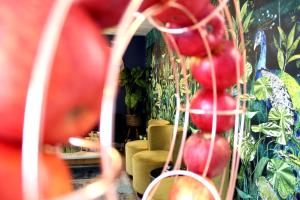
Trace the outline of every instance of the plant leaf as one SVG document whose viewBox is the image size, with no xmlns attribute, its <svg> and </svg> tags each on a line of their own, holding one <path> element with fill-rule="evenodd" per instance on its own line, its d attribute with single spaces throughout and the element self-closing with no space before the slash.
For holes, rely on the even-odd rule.
<svg viewBox="0 0 300 200">
<path fill-rule="evenodd" d="M 289 57 L 288 63 L 298 59 L 300 59 L 300 54 L 296 54 L 298 55 L 295 55 L 290 58 Z"/>
<path fill-rule="evenodd" d="M 275 123 L 273 122 L 268 122 L 266 123 L 262 123 L 258 125 L 252 125 L 251 128 L 252 131 L 258 133 L 262 133 L 266 135 L 268 137 L 278 137 L 282 134 L 281 127 Z"/>
<path fill-rule="evenodd" d="M 257 146 L 255 143 L 255 139 L 249 134 L 246 134 L 246 135 L 243 139 L 241 144 L 240 153 L 241 158 L 244 163 L 248 163 L 248 162 L 253 160 L 255 157 Z"/>
<path fill-rule="evenodd" d="M 238 195 L 243 199 L 253 199 L 253 197 L 245 192 L 237 188 L 236 188 Z"/>
<path fill-rule="evenodd" d="M 248 3 L 246 2 L 245 2 L 242 7 L 241 10 L 240 14 L 241 18 L 242 22 L 247 12 L 248 7 Z"/>
<path fill-rule="evenodd" d="M 261 176 L 256 181 L 256 185 L 258 189 L 258 192 L 260 196 L 263 200 L 279 200 L 279 199 L 275 192 L 268 181 L 265 177 Z"/>
<path fill-rule="evenodd" d="M 254 172 L 254 176 L 253 178 L 255 181 L 261 176 L 263 171 L 267 164 L 270 160 L 268 157 L 262 157 L 256 165 Z"/>
<path fill-rule="evenodd" d="M 267 165 L 268 176 L 271 184 L 276 188 L 281 198 L 285 199 L 289 196 L 287 195 L 293 194 L 297 183 L 296 177 L 294 176 L 293 172 L 288 164 L 282 160 L 276 159 L 271 159 L 269 163 Z"/>
<path fill-rule="evenodd" d="M 249 29 L 250 24 L 253 12 L 252 10 L 246 17 L 244 22 L 243 23 L 243 28 L 245 33 L 247 33 Z"/>
<path fill-rule="evenodd" d="M 293 42 L 292 46 L 288 49 L 288 53 L 289 55 L 293 55 L 299 44 L 300 40 L 300 36 Z"/>
<path fill-rule="evenodd" d="M 288 36 L 287 43 L 287 49 L 291 49 L 290 48 L 292 45 L 294 41 L 295 33 L 296 25 L 294 25 L 290 32 Z"/>
<path fill-rule="evenodd" d="M 245 67 L 246 71 L 246 80 L 249 80 L 249 78 L 251 75 L 253 71 L 253 68 L 251 63 L 249 62 L 247 62 Z"/>
<path fill-rule="evenodd" d="M 243 84 L 245 79 L 247 81 L 248 81 L 253 71 L 253 68 L 251 63 L 247 62 L 245 66 L 245 72 L 243 76 L 240 81 L 241 84 Z"/>
<path fill-rule="evenodd" d="M 287 129 L 291 126 L 292 126 L 294 122 L 293 117 L 286 108 L 282 107 L 272 107 L 269 113 L 268 119 L 271 121 L 279 121 L 279 124 L 283 126 L 281 127 L 286 130 Z"/>
<path fill-rule="evenodd" d="M 278 42 L 274 36 L 273 35 L 274 42 L 274 46 L 275 44 L 276 49 L 280 49 L 280 47 L 278 43 Z"/>
<path fill-rule="evenodd" d="M 276 139 L 276 141 L 277 143 L 282 145 L 286 145 L 287 143 L 285 132 L 281 129 L 280 134 Z"/>
<path fill-rule="evenodd" d="M 284 66 L 284 59 L 285 61 L 283 51 L 280 49 L 278 49 L 277 58 L 280 69 L 283 70 Z"/>
<path fill-rule="evenodd" d="M 260 100 L 265 100 L 269 97 L 272 92 L 272 89 L 269 82 L 269 78 L 267 77 L 262 77 L 258 79 L 257 79 L 254 84 L 254 90 L 253 92 L 257 99 Z"/>
<path fill-rule="evenodd" d="M 240 96 L 241 100 L 248 101 L 254 100 L 257 98 L 253 95 L 248 93 L 244 94 L 243 94 Z"/>
<path fill-rule="evenodd" d="M 286 47 L 286 42 L 287 38 L 285 33 L 284 32 L 281 27 L 278 27 L 278 29 L 282 43 L 283 46 Z"/>
<path fill-rule="evenodd" d="M 248 119 L 252 119 L 258 112 L 258 111 L 253 112 L 249 111 L 246 112 L 246 116 Z"/>
</svg>

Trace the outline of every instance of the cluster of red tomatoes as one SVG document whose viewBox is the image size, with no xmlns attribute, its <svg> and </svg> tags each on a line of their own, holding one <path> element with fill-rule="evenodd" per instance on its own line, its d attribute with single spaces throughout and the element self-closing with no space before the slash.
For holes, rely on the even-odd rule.
<svg viewBox="0 0 300 200">
<path fill-rule="evenodd" d="M 204 173 L 205 167 L 207 162 L 211 140 L 211 135 L 213 124 L 214 96 L 213 89 L 216 88 L 216 111 L 228 111 L 233 112 L 236 108 L 236 100 L 225 91 L 239 81 L 237 77 L 241 77 L 244 71 L 244 64 L 241 54 L 232 41 L 225 39 L 225 20 L 218 12 L 203 26 L 198 29 L 190 30 L 180 34 L 172 34 L 170 44 L 174 49 L 178 49 L 180 54 L 193 58 L 190 68 L 193 77 L 202 87 L 201 91 L 196 93 L 190 104 L 190 110 L 205 111 L 201 114 L 191 113 L 191 119 L 194 125 L 202 131 L 189 137 L 185 143 L 183 158 L 188 170 L 200 175 Z M 203 0 L 200 2 L 196 0 L 178 0 L 172 2 L 172 5 L 165 5 L 163 11 L 153 17 L 158 21 L 170 28 L 190 27 L 208 16 L 215 8 L 210 2 L 210 0 Z M 235 118 L 234 114 L 228 115 L 218 115 L 216 117 L 216 135 L 211 159 L 206 176 L 208 181 L 212 184 L 211 178 L 221 175 L 230 159 L 231 153 L 228 141 L 223 137 L 223 133 L 229 130 L 234 126 Z M 194 199 L 214 199 L 212 194 L 204 185 L 192 178 L 185 176 L 180 176 L 171 189 L 169 193 L 169 200 Z M 212 68 L 214 71 L 214 77 L 212 74 Z M 184 11 L 187 10 L 188 14 Z"/>
<path fill-rule="evenodd" d="M 181 54 L 185 56 L 193 57 L 192 62 L 190 67 L 193 78 L 203 86 L 201 90 L 197 92 L 191 101 L 190 107 L 191 111 L 191 119 L 194 125 L 201 131 L 189 137 L 185 143 L 183 158 L 188 170 L 200 175 L 204 173 L 205 168 L 208 158 L 211 141 L 211 135 L 213 124 L 214 98 L 213 88 L 217 88 L 215 101 L 216 111 L 226 112 L 230 113 L 236 109 L 236 100 L 225 91 L 238 82 L 238 77 L 241 77 L 244 71 L 244 64 L 241 54 L 232 41 L 225 39 L 225 19 L 217 12 L 205 26 L 201 26 L 200 29 L 190 30 L 181 34 L 175 34 L 171 36 Z M 215 129 L 217 134 L 215 138 L 213 152 L 206 176 L 212 178 L 221 175 L 227 164 L 230 159 L 231 153 L 230 146 L 223 134 L 234 126 L 235 122 L 235 118 L 234 114 L 221 114 L 216 115 L 216 125 Z M 189 178 L 181 177 L 181 180 L 176 182 L 170 193 L 170 199 L 175 200 L 180 199 L 184 199 L 184 195 L 195 194 L 191 199 L 214 199 L 208 190 L 198 182 L 197 189 L 193 189 L 193 185 L 197 184 Z M 197 0 L 181 1 L 176 2 L 187 8 L 197 21 L 200 21 L 211 13 L 216 8 L 208 2 L 210 1 L 202 1 L 196 4 Z M 174 28 L 191 26 L 196 22 L 186 17 L 186 15 L 177 10 L 176 15 L 172 15 L 171 10 L 176 8 L 170 8 L 168 15 L 158 18 L 164 23 L 168 22 L 169 27 Z M 202 114 L 195 112 L 202 111 Z M 202 6 L 195 6 L 199 4 Z"/>
</svg>

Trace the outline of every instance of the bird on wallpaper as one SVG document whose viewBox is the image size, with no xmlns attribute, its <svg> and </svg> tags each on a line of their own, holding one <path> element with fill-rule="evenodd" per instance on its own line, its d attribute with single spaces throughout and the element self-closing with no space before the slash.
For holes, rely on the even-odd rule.
<svg viewBox="0 0 300 200">
<path fill-rule="evenodd" d="M 266 35 L 264 30 L 258 30 L 255 35 L 254 49 L 260 46 L 259 58 L 256 66 L 255 79 L 256 80 L 261 77 L 268 77 L 272 91 L 267 101 L 264 102 L 266 105 L 268 112 L 272 107 L 276 108 L 280 107 L 285 109 L 292 117 L 293 115 L 293 120 L 289 129 L 292 130 L 292 125 L 296 122 L 294 130 L 297 137 L 300 132 L 300 121 L 298 115 L 300 112 L 300 87 L 298 83 L 292 76 L 285 72 L 281 70 L 273 70 L 275 69 L 270 70 L 266 65 L 267 53 L 267 44 Z"/>
</svg>

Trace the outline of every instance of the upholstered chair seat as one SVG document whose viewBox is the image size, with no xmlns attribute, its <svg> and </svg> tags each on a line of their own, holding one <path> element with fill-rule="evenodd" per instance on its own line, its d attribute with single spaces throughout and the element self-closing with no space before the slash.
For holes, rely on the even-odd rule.
<svg viewBox="0 0 300 200">
<path fill-rule="evenodd" d="M 133 140 L 135 141 L 130 141 L 125 144 L 125 171 L 128 173 L 126 174 L 132 175 L 132 157 L 134 154 L 148 149 L 148 140 Z M 151 126 L 165 125 L 170 124 L 170 122 L 166 120 L 162 119 L 150 119 L 147 124 L 147 136 L 148 134 L 148 127 Z"/>
<path fill-rule="evenodd" d="M 148 133 L 149 149 L 147 150 L 141 151 L 135 154 L 132 158 L 132 166 L 133 186 L 134 190 L 139 194 L 143 194 L 149 184 L 150 184 L 151 180 L 150 172 L 155 169 L 164 166 L 165 162 L 166 162 L 170 147 L 173 133 L 174 125 L 164 125 L 162 126 L 149 126 Z M 181 140 L 182 134 L 182 128 L 178 126 L 177 134 L 176 138 L 180 138 Z M 175 149 L 174 152 L 178 152 L 178 145 L 175 145 Z"/>
</svg>

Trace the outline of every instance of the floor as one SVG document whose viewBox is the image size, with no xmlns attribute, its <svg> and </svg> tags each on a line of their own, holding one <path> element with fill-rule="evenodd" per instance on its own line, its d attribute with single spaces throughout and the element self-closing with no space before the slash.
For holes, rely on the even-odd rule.
<svg viewBox="0 0 300 200">
<path fill-rule="evenodd" d="M 93 179 L 99 175 L 99 166 L 95 165 L 93 166 L 78 166 L 74 168 L 72 168 L 73 184 L 75 189 L 78 189 L 90 183 Z M 123 173 L 121 175 L 117 181 L 117 191 L 119 198 L 119 200 L 140 200 L 140 199 L 136 194 L 132 187 L 132 181 L 129 177 L 125 172 L 121 172 Z M 123 160 L 123 164 L 125 164 L 124 161 L 124 156 L 122 150 L 121 153 Z M 104 198 L 100 198 L 99 200 L 101 199 L 102 200 Z"/>
</svg>

